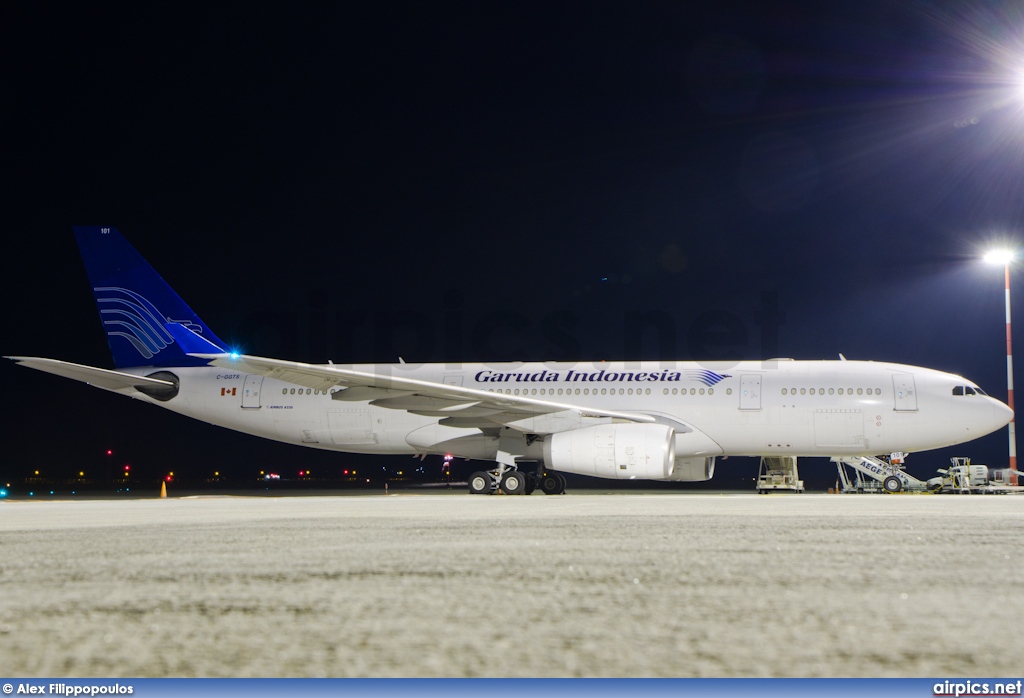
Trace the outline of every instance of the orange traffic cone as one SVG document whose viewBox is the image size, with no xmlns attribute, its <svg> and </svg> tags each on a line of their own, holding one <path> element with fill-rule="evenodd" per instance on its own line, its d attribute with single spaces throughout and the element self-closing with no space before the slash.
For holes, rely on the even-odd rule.
<svg viewBox="0 0 1024 698">
<path fill-rule="evenodd" d="M 161 481 L 161 488 L 159 497 L 162 498 L 167 498 L 166 483 L 165 481 Z"/>
</svg>

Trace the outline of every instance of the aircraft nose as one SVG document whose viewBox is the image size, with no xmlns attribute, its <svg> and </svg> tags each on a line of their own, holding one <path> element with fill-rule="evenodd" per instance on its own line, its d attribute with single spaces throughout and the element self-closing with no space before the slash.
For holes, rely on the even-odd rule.
<svg viewBox="0 0 1024 698">
<path fill-rule="evenodd" d="M 1014 418 L 1014 411 L 1007 405 L 997 400 L 993 400 L 994 404 L 992 408 L 993 412 L 993 417 L 995 426 L 993 431 L 1007 425 Z"/>
</svg>

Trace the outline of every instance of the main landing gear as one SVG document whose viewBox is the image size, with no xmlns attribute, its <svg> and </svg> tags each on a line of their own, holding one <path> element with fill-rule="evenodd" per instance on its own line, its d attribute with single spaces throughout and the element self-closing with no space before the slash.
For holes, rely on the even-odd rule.
<svg viewBox="0 0 1024 698">
<path fill-rule="evenodd" d="M 530 494 L 539 487 L 545 494 L 564 494 L 566 489 L 566 480 L 561 474 L 552 472 L 527 473 L 514 468 L 499 465 L 499 468 L 487 471 L 479 471 L 472 474 L 469 479 L 468 487 L 470 494 L 493 494 L 499 492 L 510 495 Z"/>
<path fill-rule="evenodd" d="M 540 478 L 540 487 L 543 492 L 550 495 L 565 494 L 566 488 L 566 482 L 565 477 L 558 473 L 545 473 Z"/>
</svg>

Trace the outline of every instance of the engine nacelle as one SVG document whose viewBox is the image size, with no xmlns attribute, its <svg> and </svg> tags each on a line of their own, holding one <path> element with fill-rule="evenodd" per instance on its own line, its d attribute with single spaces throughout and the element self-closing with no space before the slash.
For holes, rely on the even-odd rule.
<svg viewBox="0 0 1024 698">
<path fill-rule="evenodd" d="M 680 457 L 675 460 L 673 473 L 668 477 L 663 479 L 674 481 L 706 481 L 712 479 L 714 473 L 716 458 L 712 456 L 710 457 Z"/>
<path fill-rule="evenodd" d="M 675 431 L 666 425 L 629 423 L 596 426 L 555 433 L 546 440 L 544 448 L 545 463 L 549 468 L 560 471 L 611 479 L 666 479 L 672 475 L 675 461 L 674 448 Z"/>
</svg>

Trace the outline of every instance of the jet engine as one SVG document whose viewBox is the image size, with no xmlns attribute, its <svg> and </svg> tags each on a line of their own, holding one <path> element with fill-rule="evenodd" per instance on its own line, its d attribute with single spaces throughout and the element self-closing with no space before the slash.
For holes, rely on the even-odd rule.
<svg viewBox="0 0 1024 698">
<path fill-rule="evenodd" d="M 546 439 L 544 447 L 545 465 L 554 470 L 611 479 L 664 479 L 672 476 L 675 459 L 674 446 L 675 431 L 666 425 L 627 423 L 595 426 L 556 433 Z"/>
<path fill-rule="evenodd" d="M 712 479 L 714 474 L 716 458 L 712 457 L 685 457 L 675 458 L 673 473 L 664 479 L 674 481 L 706 481 Z"/>
</svg>

